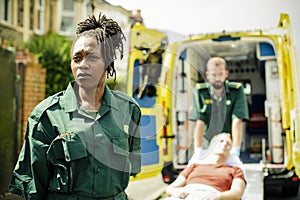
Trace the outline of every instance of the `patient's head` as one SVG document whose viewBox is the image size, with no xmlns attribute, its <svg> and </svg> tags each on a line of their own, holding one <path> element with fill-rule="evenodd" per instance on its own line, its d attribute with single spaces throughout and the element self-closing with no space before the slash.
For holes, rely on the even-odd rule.
<svg viewBox="0 0 300 200">
<path fill-rule="evenodd" d="M 224 154 L 224 156 L 228 157 L 230 152 L 230 150 L 232 146 L 232 142 L 230 134 L 226 133 L 220 133 L 212 138 L 209 148 L 209 150 L 210 148 L 212 153 L 221 155 Z"/>
<path fill-rule="evenodd" d="M 209 163 L 225 163 L 230 154 L 230 151 L 232 146 L 232 142 L 231 135 L 227 133 L 221 133 L 219 134 L 214 136 L 211 141 L 209 146 L 208 149 L 204 150 L 203 154 L 199 157 L 202 163 L 208 162 Z"/>
</svg>

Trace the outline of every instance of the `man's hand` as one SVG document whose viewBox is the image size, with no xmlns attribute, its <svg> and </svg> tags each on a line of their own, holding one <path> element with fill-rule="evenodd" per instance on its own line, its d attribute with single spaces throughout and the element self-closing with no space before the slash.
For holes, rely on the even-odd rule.
<svg viewBox="0 0 300 200">
<path fill-rule="evenodd" d="M 183 187 L 179 187 L 173 190 L 175 191 L 172 192 L 172 196 L 177 197 L 183 199 L 187 197 L 188 195 L 187 191 L 186 193 Z"/>
<path fill-rule="evenodd" d="M 233 155 L 237 156 L 238 158 L 240 155 L 240 148 L 236 147 L 232 147 L 231 151 L 230 149 L 230 154 Z"/>
</svg>

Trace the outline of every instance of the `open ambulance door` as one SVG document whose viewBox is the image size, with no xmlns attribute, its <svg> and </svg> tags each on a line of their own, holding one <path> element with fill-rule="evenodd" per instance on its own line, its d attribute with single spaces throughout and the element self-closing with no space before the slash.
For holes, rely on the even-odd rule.
<svg viewBox="0 0 300 200">
<path fill-rule="evenodd" d="M 161 82 L 160 86 L 161 92 L 160 98 L 166 120 L 164 128 L 167 136 L 163 139 L 166 143 L 165 166 L 163 172 L 163 176 L 165 183 L 170 183 L 174 181 L 180 171 L 185 168 L 193 153 L 193 140 L 194 122 L 189 120 L 189 113 L 193 97 L 193 90 L 196 84 L 199 80 L 203 80 L 202 68 L 209 57 L 205 50 L 194 41 L 188 40 L 181 40 L 173 43 L 169 45 L 165 56 L 163 62 L 164 67 L 161 74 Z"/>
<path fill-rule="evenodd" d="M 282 123 L 283 127 L 286 131 L 286 157 L 287 169 L 290 169 L 294 168 L 297 175 L 300 177 L 300 115 L 299 111 L 300 105 L 300 93 L 299 80 L 300 82 L 298 65 L 296 57 L 295 47 L 293 43 L 293 39 L 291 25 L 289 17 L 287 14 L 282 14 L 279 21 L 278 28 L 284 31 L 283 37 L 278 40 L 277 48 L 278 46 L 278 63 L 280 83 L 280 87 L 282 98 Z"/>
<path fill-rule="evenodd" d="M 300 164 L 300 129 L 299 104 L 300 102 L 299 73 L 294 44 L 293 45 L 292 31 L 289 16 L 286 14 L 281 14 L 279 23 L 277 27 L 277 32 L 269 34 L 274 43 L 273 55 L 276 56 L 276 61 L 268 59 L 269 55 L 262 49 L 263 45 L 259 45 L 258 57 L 262 60 L 265 60 L 265 74 L 267 94 L 267 99 L 265 104 L 266 112 L 266 117 L 268 118 L 269 138 L 269 147 L 271 160 L 268 161 L 264 160 L 264 170 L 265 174 L 264 181 L 265 190 L 269 186 L 281 186 L 281 190 L 284 195 L 295 196 L 298 194 L 299 186 Z"/>
<path fill-rule="evenodd" d="M 142 160 L 141 158 L 142 169 L 141 173 L 131 179 L 132 180 L 156 176 L 156 175 L 160 174 L 164 165 L 161 138 L 161 134 L 163 127 L 163 120 L 162 109 L 157 103 L 158 90 L 157 87 L 158 81 L 161 71 L 162 56 L 164 52 L 164 48 L 167 44 L 166 36 L 164 33 L 154 30 L 146 28 L 141 24 L 137 23 L 132 27 L 129 40 L 130 48 L 128 65 L 127 88 L 127 93 L 133 97 L 140 106 L 142 114 L 141 121 L 141 152 Z"/>
</svg>

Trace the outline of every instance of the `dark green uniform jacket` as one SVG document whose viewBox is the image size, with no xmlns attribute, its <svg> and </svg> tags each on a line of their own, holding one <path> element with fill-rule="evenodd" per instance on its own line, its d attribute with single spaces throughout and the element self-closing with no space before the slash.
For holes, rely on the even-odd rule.
<svg viewBox="0 0 300 200">
<path fill-rule="evenodd" d="M 213 136 L 219 133 L 224 132 L 231 133 L 232 123 L 232 119 L 237 118 L 247 120 L 249 119 L 248 108 L 247 100 L 242 87 L 241 83 L 231 82 L 226 81 L 224 84 L 225 88 L 225 92 L 220 100 L 215 99 L 212 93 L 209 89 L 209 85 L 205 83 L 197 83 L 194 89 L 193 101 L 193 105 L 190 114 L 189 119 L 193 121 L 200 120 L 205 123 L 205 131 L 204 136 L 207 141 L 210 141 Z"/>
<path fill-rule="evenodd" d="M 41 102 L 33 111 L 28 120 L 25 140 L 12 176 L 9 191 L 20 195 L 27 199 L 34 199 L 38 200 L 47 199 L 76 199 L 80 200 L 91 199 L 128 199 L 124 191 L 128 184 L 130 176 L 139 173 L 141 167 L 140 144 L 140 122 L 141 114 L 140 109 L 136 102 L 126 94 L 116 91 L 112 91 L 106 86 L 104 95 L 101 107 L 96 116 L 92 116 L 79 105 L 73 88 L 75 83 L 71 82 L 66 90 L 48 98 Z"/>
</svg>

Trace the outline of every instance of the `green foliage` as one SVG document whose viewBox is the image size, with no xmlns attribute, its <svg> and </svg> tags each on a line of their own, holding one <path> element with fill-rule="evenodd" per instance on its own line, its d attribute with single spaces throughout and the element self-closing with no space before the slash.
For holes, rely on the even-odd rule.
<svg viewBox="0 0 300 200">
<path fill-rule="evenodd" d="M 24 44 L 24 47 L 29 49 L 29 51 L 35 54 L 39 60 L 40 64 L 47 70 L 46 87 L 46 96 L 49 96 L 60 91 L 65 89 L 70 81 L 74 79 L 71 71 L 70 62 L 71 64 L 70 52 L 72 41 L 65 37 L 59 35 L 55 33 L 50 33 L 42 36 L 37 35 L 33 36 L 28 42 Z"/>
</svg>

